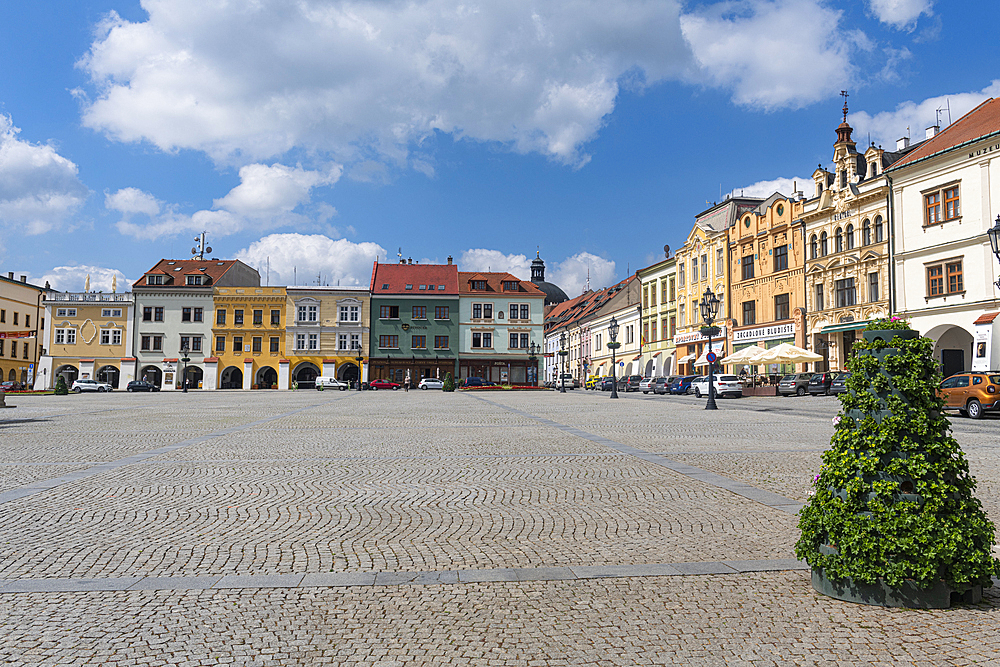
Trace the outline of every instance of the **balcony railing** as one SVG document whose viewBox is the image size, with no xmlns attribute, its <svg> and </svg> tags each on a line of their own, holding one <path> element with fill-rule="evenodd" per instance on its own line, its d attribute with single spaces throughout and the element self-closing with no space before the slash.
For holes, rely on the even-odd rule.
<svg viewBox="0 0 1000 667">
<path fill-rule="evenodd" d="M 130 293 L 71 293 L 49 292 L 45 294 L 43 301 L 48 302 L 126 302 L 131 303 L 134 296 Z"/>
</svg>

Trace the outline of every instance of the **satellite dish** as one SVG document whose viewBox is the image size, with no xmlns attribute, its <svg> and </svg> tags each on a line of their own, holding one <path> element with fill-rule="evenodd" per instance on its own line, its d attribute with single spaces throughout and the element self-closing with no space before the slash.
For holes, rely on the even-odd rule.
<svg viewBox="0 0 1000 667">
<path fill-rule="evenodd" d="M 192 247 L 191 252 L 193 254 L 197 254 L 197 248 Z"/>
<path fill-rule="evenodd" d="M 206 247 L 205 251 L 209 253 L 211 253 L 213 250 L 210 246 L 208 247 Z"/>
<path fill-rule="evenodd" d="M 669 255 L 670 249 L 669 245 L 664 245 L 663 249 L 665 254 L 665 257 L 669 258 Z"/>
</svg>

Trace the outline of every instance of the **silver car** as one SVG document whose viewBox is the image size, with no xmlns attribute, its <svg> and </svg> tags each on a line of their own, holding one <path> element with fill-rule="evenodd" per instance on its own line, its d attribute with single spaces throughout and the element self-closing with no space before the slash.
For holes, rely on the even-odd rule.
<svg viewBox="0 0 1000 667">
<path fill-rule="evenodd" d="M 443 389 L 444 383 L 442 380 L 435 378 L 424 378 L 419 382 L 418 388 L 422 390 L 433 389 Z"/>
<path fill-rule="evenodd" d="M 91 379 L 79 379 L 73 382 L 71 389 L 74 393 L 89 392 L 97 392 L 101 393 L 105 392 L 109 392 L 113 390 L 113 388 L 110 384 L 101 382 Z"/>
</svg>

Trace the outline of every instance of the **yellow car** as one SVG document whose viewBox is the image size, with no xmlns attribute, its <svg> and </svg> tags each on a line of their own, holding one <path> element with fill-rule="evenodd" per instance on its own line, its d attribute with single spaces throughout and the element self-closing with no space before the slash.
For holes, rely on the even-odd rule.
<svg viewBox="0 0 1000 667">
<path fill-rule="evenodd" d="M 592 376 L 585 382 L 585 389 L 589 389 L 593 390 L 600 384 L 604 377 L 596 376 Z"/>
</svg>

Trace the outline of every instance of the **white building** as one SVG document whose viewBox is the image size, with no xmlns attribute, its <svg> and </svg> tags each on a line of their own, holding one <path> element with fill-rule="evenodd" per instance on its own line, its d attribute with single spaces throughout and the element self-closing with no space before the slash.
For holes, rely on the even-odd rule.
<svg viewBox="0 0 1000 667">
<path fill-rule="evenodd" d="M 978 342 L 976 320 L 1000 309 L 1000 292 L 994 283 L 999 269 L 986 234 L 1000 211 L 1000 99 L 990 99 L 945 129 L 928 128 L 928 139 L 886 170 L 892 193 L 890 214 L 894 312 L 910 321 L 912 327 L 935 341 L 934 354 L 945 376 L 975 367 L 991 369 L 1000 367 L 1000 337 L 992 331 L 992 318 L 980 327 Z"/>
</svg>

